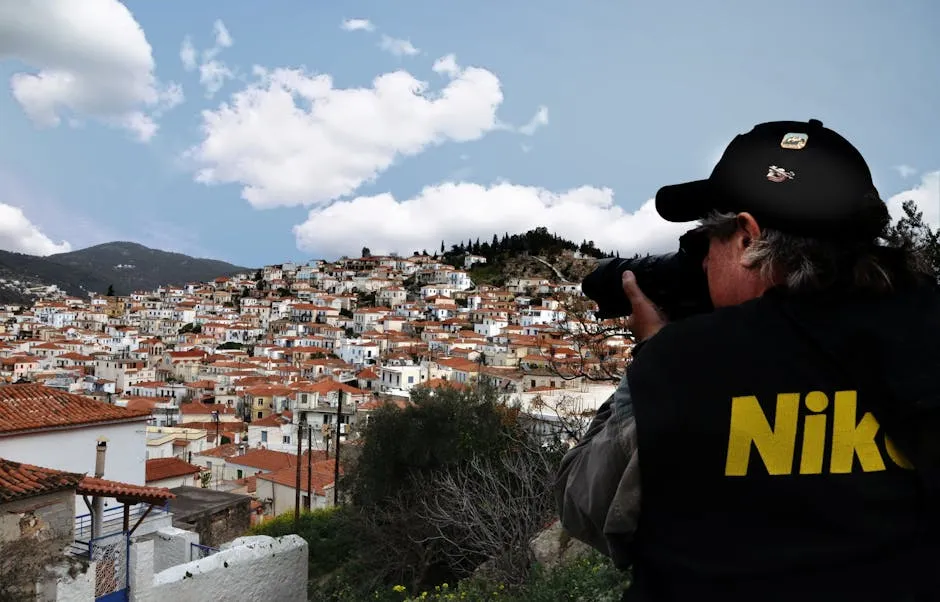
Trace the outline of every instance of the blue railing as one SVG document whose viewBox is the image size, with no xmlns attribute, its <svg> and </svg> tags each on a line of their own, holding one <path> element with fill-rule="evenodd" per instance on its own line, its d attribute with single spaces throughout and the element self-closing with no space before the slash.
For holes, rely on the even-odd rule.
<svg viewBox="0 0 940 602">
<path fill-rule="evenodd" d="M 190 561 L 192 561 L 207 557 L 219 552 L 219 549 L 194 543 L 191 543 L 190 548 Z"/>
<path fill-rule="evenodd" d="M 120 504 L 104 509 L 102 515 L 102 527 L 101 534 L 123 531 L 124 504 Z M 75 517 L 75 525 L 74 538 L 79 540 L 91 538 L 92 530 L 92 514 L 83 514 Z M 134 525 L 139 517 L 145 512 L 149 505 L 142 503 L 130 506 L 129 512 L 130 528 Z M 169 501 L 163 507 L 155 506 L 149 515 L 153 516 L 156 513 L 169 513 Z"/>
</svg>

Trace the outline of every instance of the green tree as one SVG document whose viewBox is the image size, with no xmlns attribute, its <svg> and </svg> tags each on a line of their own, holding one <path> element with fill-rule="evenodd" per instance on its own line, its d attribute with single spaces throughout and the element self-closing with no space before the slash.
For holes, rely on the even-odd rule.
<svg viewBox="0 0 940 602">
<path fill-rule="evenodd" d="M 363 548 L 346 567 L 356 575 L 369 575 L 372 580 L 361 580 L 363 600 L 373 588 L 401 583 L 416 591 L 469 576 L 475 568 L 487 560 L 505 579 L 519 582 L 529 568 L 528 542 L 555 514 L 551 490 L 553 470 L 560 458 L 560 449 L 541 446 L 522 421 L 519 410 L 491 385 L 485 383 L 460 389 L 419 387 L 412 392 L 412 404 L 403 409 L 390 405 L 376 410 L 362 433 L 363 441 L 340 484 L 340 490 L 347 493 L 363 524 L 358 540 Z M 466 512 L 468 504 L 487 507 L 479 512 Z"/>
<path fill-rule="evenodd" d="M 898 221 L 889 227 L 886 238 L 891 244 L 907 246 L 917 251 L 932 270 L 940 283 L 940 229 L 933 228 L 923 220 L 923 214 L 912 199 L 902 203 L 903 214 Z"/>
<path fill-rule="evenodd" d="M 109 284 L 106 294 L 107 297 L 111 297 L 115 296 L 115 293 L 114 288 L 112 284 Z"/>
<path fill-rule="evenodd" d="M 370 257 L 371 257 L 371 252 L 369 248 L 367 247 L 363 247 L 361 251 L 361 257 L 365 258 Z"/>
</svg>

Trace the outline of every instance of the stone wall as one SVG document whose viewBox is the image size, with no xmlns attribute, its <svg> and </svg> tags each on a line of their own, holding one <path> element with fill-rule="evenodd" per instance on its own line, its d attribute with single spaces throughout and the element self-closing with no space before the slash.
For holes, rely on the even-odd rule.
<svg viewBox="0 0 940 602">
<path fill-rule="evenodd" d="M 186 517 L 186 524 L 178 525 L 199 533 L 200 544 L 211 547 L 217 547 L 245 534 L 251 527 L 250 497 L 227 507 Z"/>
<path fill-rule="evenodd" d="M 39 593 L 41 598 L 49 598 L 48 591 L 54 591 L 56 578 L 48 569 L 63 563 L 68 564 L 62 552 L 71 543 L 74 529 L 75 490 L 66 490 L 50 494 L 0 504 L 0 600 L 14 598 L 21 596 L 32 597 Z M 42 584 L 37 592 L 37 584 Z"/>
<path fill-rule="evenodd" d="M 0 542 L 6 542 L 23 538 L 60 539 L 66 543 L 70 542 L 74 530 L 75 502 L 76 498 L 73 490 L 66 490 L 51 494 L 0 504 Z"/>
</svg>

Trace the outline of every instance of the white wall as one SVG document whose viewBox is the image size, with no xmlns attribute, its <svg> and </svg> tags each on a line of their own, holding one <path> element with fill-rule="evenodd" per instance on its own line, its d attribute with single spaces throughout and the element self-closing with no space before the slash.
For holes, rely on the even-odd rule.
<svg viewBox="0 0 940 602">
<path fill-rule="evenodd" d="M 259 536 L 239 538 L 228 544 L 224 544 L 221 551 L 202 559 L 182 564 L 154 573 L 154 547 L 152 541 L 138 541 L 131 546 L 131 602 L 202 602 L 208 600 L 224 600 L 228 602 L 254 602 L 258 601 L 303 602 L 307 600 L 308 551 L 306 541 L 296 535 L 288 535 L 278 538 Z"/>
<path fill-rule="evenodd" d="M 260 500 L 271 499 L 273 503 L 270 513 L 274 516 L 294 511 L 295 505 L 295 487 L 287 486 L 264 479 L 257 479 L 255 498 Z M 328 496 L 322 496 L 314 492 L 311 503 L 311 509 L 320 509 L 328 507 Z M 305 505 L 304 499 L 308 492 L 301 490 L 301 504 Z"/>
<path fill-rule="evenodd" d="M 147 486 L 154 487 L 161 487 L 171 489 L 182 486 L 200 486 L 200 480 L 197 475 L 189 475 L 177 476 L 159 480 L 147 482 Z"/>
<path fill-rule="evenodd" d="M 146 418 L 142 421 L 100 425 L 0 437 L 0 457 L 11 460 L 64 471 L 83 473 L 93 476 L 95 471 L 97 438 L 104 437 L 108 440 L 105 465 L 104 478 L 136 485 L 145 485 L 146 437 Z M 76 515 L 88 514 L 88 510 L 83 502 L 77 502 Z M 117 503 L 108 498 L 106 508 Z"/>
</svg>

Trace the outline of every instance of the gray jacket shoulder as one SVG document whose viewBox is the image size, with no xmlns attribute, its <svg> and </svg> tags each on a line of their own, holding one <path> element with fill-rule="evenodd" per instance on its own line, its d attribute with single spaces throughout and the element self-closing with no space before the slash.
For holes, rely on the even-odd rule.
<svg viewBox="0 0 940 602">
<path fill-rule="evenodd" d="M 640 476 L 636 445 L 636 426 L 627 378 L 625 374 L 617 389 L 600 407 L 583 438 L 564 456 L 557 473 L 554 489 L 557 508 L 562 526 L 571 536 L 584 542 L 617 561 L 623 544 L 631 540 L 636 529 L 640 507 Z"/>
</svg>

